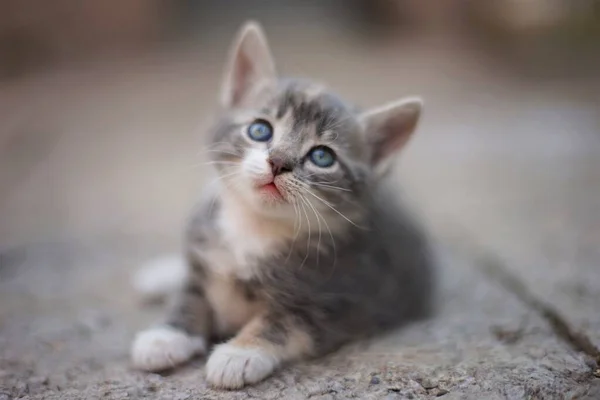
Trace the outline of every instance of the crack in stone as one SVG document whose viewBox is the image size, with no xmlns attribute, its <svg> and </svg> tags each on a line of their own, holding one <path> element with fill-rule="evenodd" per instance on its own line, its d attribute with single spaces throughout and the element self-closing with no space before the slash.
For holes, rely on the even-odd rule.
<svg viewBox="0 0 600 400">
<path fill-rule="evenodd" d="M 471 255 L 479 269 L 490 279 L 498 283 L 506 290 L 511 293 L 546 321 L 556 336 L 576 351 L 583 353 L 593 359 L 596 365 L 592 366 L 592 370 L 600 369 L 600 351 L 588 336 L 572 327 L 556 308 L 550 304 L 538 298 L 528 289 L 526 284 L 516 275 L 511 272 L 499 255 L 479 243 L 463 228 L 455 225 L 454 233 L 460 235 L 459 242 L 461 248 Z"/>
<path fill-rule="evenodd" d="M 555 335 L 572 347 L 575 350 L 583 353 L 593 358 L 598 366 L 600 363 L 600 351 L 586 335 L 570 326 L 566 319 L 551 305 L 537 298 L 531 293 L 523 282 L 506 268 L 500 259 L 492 254 L 482 254 L 478 259 L 479 264 L 486 275 L 498 282 L 507 290 L 515 295 L 548 322 Z"/>
</svg>

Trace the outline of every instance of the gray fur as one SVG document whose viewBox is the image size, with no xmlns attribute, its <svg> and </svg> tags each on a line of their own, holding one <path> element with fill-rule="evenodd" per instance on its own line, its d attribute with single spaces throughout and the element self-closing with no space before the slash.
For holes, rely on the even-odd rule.
<svg viewBox="0 0 600 400">
<path fill-rule="evenodd" d="M 343 228 L 332 232 L 332 237 L 323 233 L 320 240 L 308 248 L 300 244 L 308 241 L 308 233 L 304 233 L 280 252 L 272 256 L 248 261 L 261 265 L 262 275 L 251 282 L 240 282 L 240 287 L 251 297 L 268 301 L 274 314 L 290 314 L 312 334 L 318 346 L 317 354 L 329 351 L 351 339 L 385 330 L 427 313 L 432 295 L 432 262 L 425 238 L 407 213 L 394 199 L 383 184 L 371 181 L 362 149 L 356 147 L 364 145 L 358 138 L 361 133 L 352 110 L 331 93 L 325 93 L 309 101 L 303 101 L 303 86 L 294 81 L 286 81 L 275 96 L 271 110 L 272 115 L 283 116 L 290 108 L 294 117 L 294 129 L 286 138 L 287 153 L 297 178 L 309 184 L 334 181 L 341 190 L 314 185 L 310 189 L 328 201 L 343 214 L 353 216 L 354 225 L 343 221 Z M 336 135 L 329 139 L 346 152 L 338 156 L 342 167 L 336 174 L 311 175 L 303 169 L 303 155 L 293 152 L 306 140 L 310 140 L 311 134 L 323 135 L 323 130 L 334 126 Z M 238 126 L 225 114 L 214 132 L 213 143 L 221 143 L 214 157 L 215 161 L 229 161 L 237 159 L 228 152 L 236 152 L 242 158 L 246 141 L 238 137 Z M 188 246 L 210 246 L 220 234 L 213 223 L 220 204 L 217 196 L 209 214 L 208 209 L 200 209 L 191 221 L 188 233 Z M 202 262 L 192 257 L 193 271 L 203 278 L 205 271 L 196 267 Z M 329 221 L 343 218 L 330 209 L 323 217 Z"/>
<path fill-rule="evenodd" d="M 316 345 L 314 355 L 322 355 L 351 340 L 381 333 L 416 319 L 427 317 L 432 310 L 434 279 L 433 259 L 426 238 L 410 215 L 385 188 L 378 188 L 374 193 L 362 195 L 348 204 L 348 208 L 361 207 L 359 226 L 347 224 L 344 231 L 334 232 L 333 237 L 325 234 L 308 249 L 303 245 L 308 239 L 308 234 L 299 237 L 282 252 L 271 257 L 248 261 L 262 265 L 264 274 L 253 280 L 237 280 L 240 287 L 250 299 L 259 298 L 269 303 L 269 319 L 274 322 L 273 331 L 264 334 L 269 337 L 286 334 L 277 323 L 283 316 L 291 316 L 300 326 L 311 334 Z M 212 226 L 213 220 L 209 217 L 201 222 L 203 228 Z M 192 257 L 191 263 L 199 262 Z M 200 228 L 193 225 L 191 230 Z M 204 269 L 199 275 L 204 276 Z"/>
<path fill-rule="evenodd" d="M 243 302 L 260 311 L 247 317 L 254 321 L 257 331 L 234 343 L 261 346 L 281 352 L 280 361 L 291 361 L 303 357 L 323 355 L 350 341 L 386 331 L 428 314 L 431 310 L 433 291 L 433 262 L 426 238 L 408 212 L 402 208 L 376 170 L 381 159 L 400 150 L 415 126 L 418 114 L 400 104 L 369 114 L 362 113 L 336 95 L 309 82 L 288 79 L 270 82 L 268 72 L 272 70 L 272 62 L 266 61 L 268 68 L 251 68 L 252 59 L 243 42 L 237 48 L 244 65 L 233 63 L 235 74 L 225 86 L 232 92 L 223 96 L 227 101 L 210 138 L 209 147 L 222 187 L 194 211 L 186 232 L 186 251 L 190 267 L 190 276 L 168 321 L 172 325 L 192 335 L 211 337 L 236 335 L 239 331 L 218 329 L 214 303 L 207 294 L 216 282 L 226 282 Z M 269 254 L 254 254 L 237 262 L 242 269 L 255 272 L 248 275 L 220 274 L 220 267 L 205 255 L 217 248 L 224 254 L 234 254 L 238 244 L 227 240 L 221 220 L 230 211 L 225 204 L 232 197 L 250 214 L 258 215 L 267 223 L 291 224 L 297 234 L 282 241 Z M 231 169 L 238 171 L 249 153 L 258 149 L 269 158 L 277 157 L 287 171 L 278 183 L 284 200 L 276 204 L 244 202 L 244 196 L 228 176 Z M 266 119 L 276 128 L 277 139 L 263 143 L 252 142 L 244 134 L 254 119 Z M 309 163 L 307 150 L 317 145 L 326 145 L 335 151 L 337 162 L 336 168 L 317 168 Z M 261 86 L 249 75 L 255 70 L 261 71 L 260 78 L 268 83 Z M 255 48 L 263 46 L 261 36 L 245 39 Z M 270 54 L 264 47 L 259 54 Z M 243 233 L 252 238 L 253 231 Z"/>
</svg>

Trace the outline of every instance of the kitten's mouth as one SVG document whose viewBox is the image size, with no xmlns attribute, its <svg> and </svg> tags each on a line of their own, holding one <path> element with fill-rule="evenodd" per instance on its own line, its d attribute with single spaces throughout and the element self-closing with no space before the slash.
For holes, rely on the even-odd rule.
<svg viewBox="0 0 600 400">
<path fill-rule="evenodd" d="M 263 192 L 279 198 L 283 198 L 282 194 L 281 193 L 276 185 L 274 181 L 261 186 L 260 185 L 260 190 Z"/>
</svg>

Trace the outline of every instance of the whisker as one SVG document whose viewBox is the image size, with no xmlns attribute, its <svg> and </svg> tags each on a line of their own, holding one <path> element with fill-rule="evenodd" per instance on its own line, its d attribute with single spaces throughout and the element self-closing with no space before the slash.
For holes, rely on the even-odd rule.
<svg viewBox="0 0 600 400">
<path fill-rule="evenodd" d="M 190 170 L 204 166 L 215 165 L 230 165 L 235 166 L 233 165 L 238 165 L 238 163 L 230 161 L 209 161 L 207 162 L 200 163 L 196 164 L 193 164 L 187 167 L 190 169 Z"/>
<path fill-rule="evenodd" d="M 310 184 L 312 185 L 324 187 L 332 189 L 337 190 L 348 192 L 353 192 L 349 189 L 348 189 L 336 186 L 324 184 L 319 182 L 311 182 Z"/>
<path fill-rule="evenodd" d="M 206 165 L 206 163 L 197 163 L 199 164 L 194 164 L 186 166 L 182 166 L 182 172 L 189 172 L 194 170 L 198 168 L 205 167 Z M 234 163 L 230 165 L 229 164 L 225 165 L 224 163 L 224 168 L 222 169 L 226 170 L 234 167 L 238 164 Z"/>
<path fill-rule="evenodd" d="M 307 198 L 307 202 L 309 206 L 310 206 L 317 217 L 317 221 L 319 221 L 319 219 L 322 219 L 325 226 L 329 233 L 331 239 L 334 257 L 333 267 L 332 274 L 335 269 L 337 261 L 337 254 L 335 242 L 333 235 L 329 226 L 326 220 L 322 215 Z"/>
<path fill-rule="evenodd" d="M 229 161 L 207 161 L 209 162 L 205 162 L 204 165 L 221 165 L 219 164 L 228 165 L 238 165 L 238 163 L 237 162 Z"/>
<path fill-rule="evenodd" d="M 313 193 L 308 189 L 306 189 L 307 193 L 308 193 L 320 201 L 339 215 L 347 221 L 356 227 L 362 229 L 362 227 L 361 227 L 355 223 L 342 213 L 339 211 L 328 202 Z"/>
<path fill-rule="evenodd" d="M 241 174 L 241 172 L 239 171 L 234 171 L 234 172 L 227 174 L 218 176 L 205 185 L 208 186 L 224 181 L 227 178 L 233 176 L 237 174 Z"/>
<path fill-rule="evenodd" d="M 198 153 L 199 154 L 204 151 L 210 149 L 212 149 L 218 146 L 222 145 L 231 146 L 231 143 L 224 141 L 218 141 L 220 142 L 215 142 L 202 147 Z"/>
<path fill-rule="evenodd" d="M 304 196 L 300 196 L 301 200 L 311 209 L 312 209 L 317 221 L 319 230 L 318 242 L 317 246 L 317 250 L 316 254 L 317 260 L 316 259 L 317 267 L 319 264 L 319 256 L 320 250 L 321 234 L 322 236 L 321 229 L 321 223 L 318 216 L 314 211 L 314 207 L 306 200 Z"/>
<path fill-rule="evenodd" d="M 293 202 L 292 200 L 292 204 L 294 208 L 295 216 L 294 224 L 296 225 L 296 221 L 298 221 L 298 229 L 295 233 L 294 238 L 290 247 L 290 252 L 289 250 L 288 255 L 285 260 L 284 265 L 287 265 L 287 261 L 288 262 L 295 245 L 295 243 L 300 233 L 302 224 L 301 225 L 301 221 L 299 213 L 299 208 L 294 200 Z"/>
<path fill-rule="evenodd" d="M 308 228 L 308 232 L 307 245 L 306 254 L 300 266 L 300 270 L 302 268 L 309 256 L 310 252 L 310 248 L 311 230 L 309 218 L 306 209 L 302 203 L 298 204 L 302 206 L 302 209 L 306 217 Z"/>
<path fill-rule="evenodd" d="M 329 181 L 319 181 L 315 183 L 320 183 L 329 184 L 336 183 L 340 180 L 338 178 L 337 180 Z M 321 174 L 316 173 L 312 173 L 305 176 L 306 178 L 310 178 L 316 176 L 320 176 Z M 313 183 L 315 182 L 310 182 Z"/>
<path fill-rule="evenodd" d="M 227 150 L 211 149 L 207 149 L 202 152 L 204 153 L 210 153 L 225 154 L 234 156 L 239 157 L 241 156 L 241 154 L 231 151 Z"/>
<path fill-rule="evenodd" d="M 348 121 L 353 118 L 350 116 L 346 116 L 340 119 L 338 115 L 338 118 L 331 118 L 326 125 L 325 129 L 330 130 L 334 130 L 338 128 Z M 335 120 L 335 123 L 331 123 L 334 122 Z"/>
</svg>

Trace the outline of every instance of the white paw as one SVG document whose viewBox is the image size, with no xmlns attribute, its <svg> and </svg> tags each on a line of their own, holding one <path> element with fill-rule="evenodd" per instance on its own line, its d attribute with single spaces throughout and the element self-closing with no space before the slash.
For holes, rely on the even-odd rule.
<svg viewBox="0 0 600 400">
<path fill-rule="evenodd" d="M 172 327 L 165 326 L 148 329 L 137 334 L 132 346 L 131 353 L 132 361 L 135 368 L 148 371 L 158 371 L 170 368 L 189 360 L 195 355 L 203 353 L 206 348 L 205 340 L 201 337 L 195 337 L 189 336 L 184 332 Z"/>
<path fill-rule="evenodd" d="M 260 381 L 268 376 L 274 371 L 278 364 L 278 360 L 274 357 L 263 350 L 258 348 L 242 348 L 229 344 L 218 345 L 209 358 L 206 366 L 207 382 L 215 387 L 227 389 L 238 389 L 248 384 L 252 384 Z"/>
</svg>

